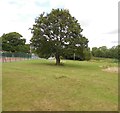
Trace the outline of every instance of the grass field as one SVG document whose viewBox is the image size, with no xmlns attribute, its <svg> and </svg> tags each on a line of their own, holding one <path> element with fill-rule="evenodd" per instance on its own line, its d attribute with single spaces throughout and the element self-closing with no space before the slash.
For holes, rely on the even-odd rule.
<svg viewBox="0 0 120 113">
<path fill-rule="evenodd" d="M 2 75 L 3 83 L 3 111 L 43 111 L 51 110 L 56 111 L 104 111 L 117 110 L 118 104 L 118 74 L 114 72 L 108 72 L 101 70 L 104 68 L 108 66 L 117 66 L 117 63 L 114 63 L 110 60 L 92 61 L 86 62 L 88 61 L 77 61 L 63 60 L 63 65 L 59 66 L 54 65 L 55 61 L 45 60 L 31 60 L 27 61 L 13 62 L 7 63 L 3 63 L 3 71 Z"/>
</svg>

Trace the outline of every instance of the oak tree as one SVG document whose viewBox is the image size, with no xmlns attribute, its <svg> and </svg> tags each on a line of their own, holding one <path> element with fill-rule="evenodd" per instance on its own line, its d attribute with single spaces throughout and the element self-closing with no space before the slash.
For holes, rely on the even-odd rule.
<svg viewBox="0 0 120 113">
<path fill-rule="evenodd" d="M 83 30 L 78 22 L 78 20 L 70 14 L 68 10 L 64 9 L 52 9 L 52 10 L 49 14 L 43 13 L 38 17 L 35 19 L 35 23 L 31 29 L 31 31 L 33 35 L 31 39 L 31 45 L 34 51 L 35 52 L 41 57 L 47 58 L 54 55 L 56 59 L 56 64 L 59 65 L 60 63 L 60 56 L 72 54 L 74 54 L 78 49 L 81 51 L 85 50 L 82 48 L 86 48 L 88 44 L 88 39 L 85 38 L 81 33 Z"/>
</svg>

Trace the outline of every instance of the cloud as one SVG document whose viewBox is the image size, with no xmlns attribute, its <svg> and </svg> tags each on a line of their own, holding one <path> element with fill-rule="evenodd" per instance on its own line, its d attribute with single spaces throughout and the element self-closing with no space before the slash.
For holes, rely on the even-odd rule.
<svg viewBox="0 0 120 113">
<path fill-rule="evenodd" d="M 6 33 L 14 31 L 19 32 L 23 37 L 27 39 L 27 44 L 32 36 L 30 29 L 29 31 L 28 29 L 34 24 L 35 20 L 35 18 L 39 16 L 42 12 L 46 12 L 48 13 L 50 12 L 52 8 L 62 8 L 69 9 L 71 15 L 75 17 L 79 22 L 83 30 L 82 34 L 88 38 L 90 47 L 103 45 L 112 46 L 111 41 L 113 41 L 117 39 L 117 33 L 118 22 L 116 19 L 118 15 L 118 0 L 70 0 L 22 0 L 0 0 L 0 14 L 1 18 L 0 25 L 0 36 L 4 33 Z"/>
<path fill-rule="evenodd" d="M 117 30 L 116 28 L 115 30 L 113 30 L 109 32 L 103 33 L 106 34 L 116 34 L 120 33 L 120 29 Z"/>
<path fill-rule="evenodd" d="M 120 43 L 120 41 L 111 41 L 111 43 L 115 44 L 113 43 L 117 44 Z"/>
<path fill-rule="evenodd" d="M 56 2 L 53 0 L 0 0 L 0 12 L 1 16 L 0 27 L 1 31 L 0 29 L 0 37 L 3 33 L 7 33 L 15 31 L 20 33 L 22 35 L 27 39 L 27 44 L 32 36 L 31 31 L 27 29 L 29 29 L 34 24 L 35 20 L 35 18 L 39 16 L 42 12 L 50 12 L 52 8 L 63 7 L 61 3 L 60 5 L 60 0 Z"/>
<path fill-rule="evenodd" d="M 86 28 L 87 27 L 91 24 L 91 21 L 86 19 L 87 20 L 83 19 L 85 20 L 79 20 L 81 26 Z"/>
<path fill-rule="evenodd" d="M 39 1 L 37 0 L 34 1 L 35 6 L 40 7 L 48 7 L 50 4 L 51 3 L 47 0 L 42 0 L 44 1 L 40 0 Z"/>
</svg>

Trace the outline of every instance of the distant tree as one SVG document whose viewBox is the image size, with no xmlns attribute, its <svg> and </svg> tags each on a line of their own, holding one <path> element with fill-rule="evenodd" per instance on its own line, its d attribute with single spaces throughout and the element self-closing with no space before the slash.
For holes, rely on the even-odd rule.
<svg viewBox="0 0 120 113">
<path fill-rule="evenodd" d="M 120 45 L 116 46 L 114 46 L 108 49 L 106 46 L 98 47 L 100 48 L 94 47 L 92 49 L 92 55 L 95 57 L 100 57 L 107 58 L 120 59 Z"/>
<path fill-rule="evenodd" d="M 84 59 L 86 60 L 90 60 L 91 58 L 91 53 L 90 48 L 85 48 L 84 53 Z"/>
<path fill-rule="evenodd" d="M 96 53 L 98 48 L 97 47 L 93 47 L 92 50 L 92 55 L 95 57 L 97 57 L 97 54 Z"/>
<path fill-rule="evenodd" d="M 27 44 L 19 46 L 19 50 L 18 51 L 26 53 L 30 53 L 30 44 Z"/>
<path fill-rule="evenodd" d="M 12 52 L 22 52 L 23 49 L 25 45 L 26 40 L 23 38 L 22 39 L 22 35 L 16 32 L 9 32 L 11 33 L 4 34 L 1 36 L 2 42 L 2 50 Z"/>
<path fill-rule="evenodd" d="M 111 51 L 113 59 L 114 58 L 119 59 L 119 57 L 120 45 L 116 46 L 114 46 L 110 49 L 113 51 Z M 112 52 L 113 52 L 113 53 L 112 54 Z"/>
<path fill-rule="evenodd" d="M 118 59 L 120 62 L 120 45 L 118 45 Z"/>
<path fill-rule="evenodd" d="M 107 58 L 107 47 L 105 46 L 101 46 L 103 47 L 99 47 L 99 48 L 101 55 L 100 56 L 105 58 L 106 56 Z"/>
<path fill-rule="evenodd" d="M 64 57 L 65 59 L 76 60 L 83 60 L 81 61 L 86 60 L 85 56 L 86 58 L 86 52 L 88 51 L 85 51 L 90 49 L 87 47 L 87 43 L 88 43 L 86 38 L 85 37 L 81 37 L 81 42 L 83 42 L 79 45 L 82 45 L 77 47 L 73 50 L 75 51 L 71 51 L 71 49 L 66 49 L 66 51 L 64 51 Z M 85 45 L 86 45 L 86 46 L 85 47 Z"/>
<path fill-rule="evenodd" d="M 66 55 L 68 56 L 69 54 L 72 55 L 77 52 L 78 49 L 82 50 L 81 51 L 82 54 L 83 52 L 83 48 L 87 48 L 88 44 L 88 39 L 87 39 L 81 35 L 82 30 L 79 23 L 78 22 L 74 17 L 72 17 L 68 10 L 62 9 L 54 9 L 48 14 L 44 14 L 46 13 L 41 14 L 38 18 L 35 19 L 35 23 L 31 29 L 31 31 L 33 34 L 33 36 L 31 40 L 31 45 L 35 52 L 36 53 L 41 57 L 47 58 L 53 55 L 55 56 L 56 60 L 56 64 L 59 65 L 60 63 L 60 56 L 64 56 Z"/>
<path fill-rule="evenodd" d="M 0 51 L 2 51 L 2 37 L 0 37 Z"/>
</svg>

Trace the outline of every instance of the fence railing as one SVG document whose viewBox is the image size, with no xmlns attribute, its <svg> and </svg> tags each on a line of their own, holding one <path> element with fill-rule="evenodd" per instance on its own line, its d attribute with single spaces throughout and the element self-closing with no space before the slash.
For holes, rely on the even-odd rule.
<svg viewBox="0 0 120 113">
<path fill-rule="evenodd" d="M 15 53 L 5 52 L 1 52 L 0 55 L 0 62 L 11 62 L 16 61 L 27 60 L 32 58 L 32 55 L 29 53 L 23 53 L 19 52 Z"/>
</svg>

